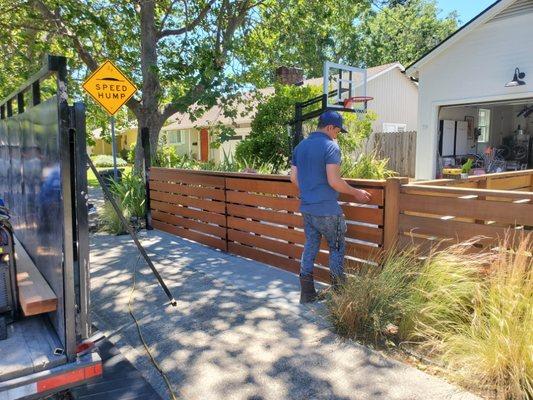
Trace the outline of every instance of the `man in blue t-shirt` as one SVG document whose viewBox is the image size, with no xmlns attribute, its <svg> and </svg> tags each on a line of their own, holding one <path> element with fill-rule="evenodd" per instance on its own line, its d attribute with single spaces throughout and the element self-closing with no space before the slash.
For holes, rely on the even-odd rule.
<svg viewBox="0 0 533 400">
<path fill-rule="evenodd" d="M 340 193 L 351 195 L 356 203 L 367 203 L 370 199 L 370 194 L 366 191 L 354 188 L 347 184 L 340 176 L 341 153 L 338 145 L 335 140 L 340 132 L 347 132 L 343 125 L 343 117 L 336 111 L 327 111 L 320 116 L 317 131 L 313 132 L 294 149 L 292 160 L 291 177 L 291 182 L 299 188 L 301 201 L 300 210 L 303 216 L 306 241 L 302 255 L 300 275 L 301 292 L 300 303 L 305 303 L 315 301 L 317 295 L 314 284 L 313 274 L 314 262 L 319 250 L 322 236 L 326 238 L 329 248 L 329 266 L 333 287 L 337 288 L 344 280 L 344 273 L 343 262 L 345 250 L 345 243 L 346 223 L 342 210 L 337 201 Z"/>
</svg>

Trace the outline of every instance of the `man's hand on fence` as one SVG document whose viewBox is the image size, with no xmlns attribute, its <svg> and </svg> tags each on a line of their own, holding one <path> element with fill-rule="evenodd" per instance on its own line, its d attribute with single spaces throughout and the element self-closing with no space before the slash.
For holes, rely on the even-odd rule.
<svg viewBox="0 0 533 400">
<path fill-rule="evenodd" d="M 371 194 L 370 193 L 366 191 L 361 189 L 357 189 L 353 188 L 352 195 L 355 199 L 357 203 L 367 203 L 369 202 L 371 198 Z"/>
</svg>

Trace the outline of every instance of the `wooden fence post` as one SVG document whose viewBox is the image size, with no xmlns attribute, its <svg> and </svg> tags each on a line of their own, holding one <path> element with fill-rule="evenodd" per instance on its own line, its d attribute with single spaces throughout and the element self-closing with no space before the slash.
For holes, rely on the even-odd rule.
<svg viewBox="0 0 533 400">
<path fill-rule="evenodd" d="M 405 178 L 394 177 L 392 178 L 388 178 L 385 187 L 384 225 L 383 251 L 388 251 L 394 247 L 398 239 L 400 204 L 400 189 L 401 185 L 407 183 L 409 179 Z"/>
</svg>

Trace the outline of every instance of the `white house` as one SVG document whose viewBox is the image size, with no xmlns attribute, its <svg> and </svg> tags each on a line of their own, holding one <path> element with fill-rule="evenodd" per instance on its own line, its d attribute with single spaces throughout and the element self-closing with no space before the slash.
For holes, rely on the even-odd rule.
<svg viewBox="0 0 533 400">
<path fill-rule="evenodd" d="M 533 0 L 499 0 L 493 4 L 436 47 L 408 67 L 406 74 L 419 81 L 419 94 L 416 175 L 417 179 L 433 179 L 445 163 L 459 164 L 464 153 L 483 153 L 488 146 L 502 146 L 502 152 L 512 168 L 532 166 L 531 146 L 533 134 Z M 466 119 L 470 124 L 463 141 L 463 132 L 452 127 L 461 127 Z M 518 153 L 520 148 L 529 154 L 525 156 Z"/>
<path fill-rule="evenodd" d="M 180 154 L 191 154 L 199 160 L 208 160 L 221 161 L 225 154 L 229 155 L 233 154 L 236 144 L 250 133 L 254 112 L 245 112 L 233 121 L 223 116 L 222 108 L 215 106 L 209 110 L 201 117 L 195 121 L 191 121 L 188 114 L 177 114 L 172 117 L 174 121 L 162 129 L 162 135 L 166 136 L 168 144 L 174 145 Z M 374 111 L 378 117 L 373 126 L 374 132 L 391 132 L 416 130 L 418 101 L 418 85 L 405 75 L 404 68 L 399 62 L 368 68 L 367 73 L 367 94 L 375 99 L 368 103 L 368 109 Z M 218 149 L 209 148 L 209 129 L 219 123 L 232 126 L 236 133 L 230 141 L 226 142 Z M 304 81 L 304 85 L 322 86 L 323 78 L 315 78 Z M 262 93 L 267 95 L 273 92 L 273 88 L 261 89 Z M 238 114 L 245 110 L 243 105 Z"/>
</svg>

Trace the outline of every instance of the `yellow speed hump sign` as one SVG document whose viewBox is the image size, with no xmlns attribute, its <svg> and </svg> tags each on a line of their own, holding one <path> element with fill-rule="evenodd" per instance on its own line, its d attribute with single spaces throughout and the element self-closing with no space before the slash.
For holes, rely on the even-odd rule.
<svg viewBox="0 0 533 400">
<path fill-rule="evenodd" d="M 129 80 L 127 76 L 122 73 L 111 61 L 107 60 L 85 80 L 82 86 L 91 96 L 94 100 L 104 108 L 110 115 L 114 115 L 134 94 L 137 90 L 136 86 Z"/>
</svg>

